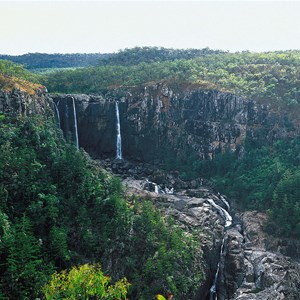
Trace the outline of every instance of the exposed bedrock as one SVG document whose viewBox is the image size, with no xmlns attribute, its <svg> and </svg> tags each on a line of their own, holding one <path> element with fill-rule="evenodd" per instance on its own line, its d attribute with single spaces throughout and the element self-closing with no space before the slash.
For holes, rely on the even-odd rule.
<svg viewBox="0 0 300 300">
<path fill-rule="evenodd" d="M 299 248 L 300 242 L 297 240 L 273 237 L 263 230 L 266 219 L 266 214 L 254 211 L 241 213 L 230 211 L 234 219 L 231 227 L 225 228 L 225 218 L 216 207 L 210 203 L 212 199 L 219 206 L 228 209 L 225 198 L 213 189 L 210 182 L 200 179 L 184 182 L 178 178 L 176 172 L 168 173 L 146 163 L 135 163 L 124 161 L 106 159 L 105 161 L 99 161 L 101 165 L 107 169 L 114 172 L 122 177 L 129 193 L 142 196 L 152 200 L 158 208 L 181 224 L 186 230 L 198 228 L 200 232 L 199 236 L 202 246 L 203 256 L 206 266 L 205 270 L 206 280 L 199 287 L 198 293 L 195 299 L 210 299 L 209 290 L 212 284 L 219 260 L 220 262 L 220 270 L 217 282 L 217 300 L 250 300 L 254 299 L 261 300 L 300 299 L 300 281 Z M 224 237 L 224 249 L 220 256 L 220 250 Z"/>
<path fill-rule="evenodd" d="M 295 134 L 299 130 L 286 116 L 272 111 L 269 106 L 256 103 L 229 93 L 217 91 L 205 91 L 193 86 L 178 86 L 161 83 L 143 87 L 121 88 L 110 91 L 102 95 L 51 95 L 59 108 L 61 119 L 66 119 L 66 110 L 71 110 L 72 96 L 75 100 L 77 113 L 79 137 L 79 144 L 92 154 L 102 156 L 115 157 L 116 127 L 115 101 L 119 102 L 123 151 L 124 157 L 151 161 L 182 153 L 194 154 L 200 158 L 210 158 L 227 146 L 234 151 L 243 145 L 246 136 L 251 136 L 258 139 L 266 139 L 271 142 L 277 138 Z M 62 121 L 62 129 L 72 131 L 72 126 L 67 127 Z"/>
</svg>

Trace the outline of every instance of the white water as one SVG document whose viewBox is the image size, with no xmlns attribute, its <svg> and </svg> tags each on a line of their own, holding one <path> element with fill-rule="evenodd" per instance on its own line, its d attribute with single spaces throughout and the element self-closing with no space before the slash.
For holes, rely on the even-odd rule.
<svg viewBox="0 0 300 300">
<path fill-rule="evenodd" d="M 226 199 L 222 196 L 220 196 L 220 198 L 227 208 L 228 211 L 230 208 L 230 206 Z"/>
<path fill-rule="evenodd" d="M 118 102 L 115 103 L 116 111 L 116 119 L 117 135 L 116 152 L 116 158 L 118 159 L 122 159 L 122 148 L 121 131 L 120 120 L 119 111 Z"/>
<path fill-rule="evenodd" d="M 166 187 L 165 188 L 165 193 L 168 194 L 173 194 L 174 193 L 174 189 L 172 186 L 170 189 Z"/>
<path fill-rule="evenodd" d="M 54 101 L 54 104 L 57 116 L 58 123 L 59 129 L 60 127 L 60 121 L 61 123 L 60 118 L 58 107 L 59 101 L 57 105 Z"/>
<path fill-rule="evenodd" d="M 76 148 L 79 149 L 78 131 L 77 125 L 77 121 L 76 110 L 74 98 L 72 97 L 73 108 L 74 124 L 75 134 Z"/>
<path fill-rule="evenodd" d="M 220 267 L 220 262 L 219 260 L 217 267 L 217 271 L 216 271 L 213 283 L 210 289 L 210 300 L 218 300 L 216 291 L 217 293 L 216 287 L 217 289 L 217 283 Z M 224 250 L 225 238 L 223 238 L 222 243 L 220 254 L 220 258 L 223 253 Z"/>
<path fill-rule="evenodd" d="M 216 208 L 224 219 L 225 221 L 225 228 L 231 226 L 232 222 L 232 218 L 230 214 L 223 208 L 215 203 L 214 200 L 210 199 L 207 199 L 207 200 L 212 206 Z M 219 261 L 217 266 L 217 270 L 214 277 L 213 283 L 210 289 L 210 300 L 217 300 L 217 282 L 220 269 L 220 261 Z M 223 237 L 221 249 L 220 254 L 220 259 L 223 254 L 224 250 L 225 238 Z M 221 196 L 221 198 L 222 202 L 227 206 L 228 210 L 230 206 L 229 205 L 225 198 Z"/>
<path fill-rule="evenodd" d="M 230 226 L 232 223 L 232 218 L 230 214 L 223 208 L 215 203 L 214 200 L 210 199 L 207 199 L 208 202 L 219 211 L 222 217 L 224 218 L 225 222 L 225 228 Z"/>
</svg>

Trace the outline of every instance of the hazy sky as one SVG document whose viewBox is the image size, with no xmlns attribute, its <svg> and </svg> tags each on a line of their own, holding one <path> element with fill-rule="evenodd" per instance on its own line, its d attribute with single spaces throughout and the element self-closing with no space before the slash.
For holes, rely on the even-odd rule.
<svg viewBox="0 0 300 300">
<path fill-rule="evenodd" d="M 64 1 L 37 1 L 33 2 L 23 1 L 0 1 L 0 54 L 21 54 L 31 52 L 56 53 L 68 53 L 111 52 L 136 46 L 159 46 L 177 48 L 200 48 L 207 47 L 232 51 L 243 50 L 259 51 L 293 49 L 300 49 L 300 2 L 278 1 L 186 1 L 141 1 L 137 2 L 121 1 Z"/>
</svg>

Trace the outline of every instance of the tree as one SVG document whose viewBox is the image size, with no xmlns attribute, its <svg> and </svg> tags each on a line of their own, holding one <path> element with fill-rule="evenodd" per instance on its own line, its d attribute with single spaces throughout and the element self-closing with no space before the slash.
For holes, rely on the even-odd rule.
<svg viewBox="0 0 300 300">
<path fill-rule="evenodd" d="M 126 277 L 118 281 L 113 285 L 110 285 L 110 277 L 106 276 L 102 273 L 100 265 L 92 265 L 86 264 L 78 267 L 74 267 L 69 271 L 61 271 L 63 272 L 53 274 L 51 280 L 44 288 L 44 294 L 47 300 L 70 299 L 84 300 L 91 299 L 116 300 L 121 300 L 126 299 L 127 291 L 130 284 L 128 283 Z"/>
</svg>

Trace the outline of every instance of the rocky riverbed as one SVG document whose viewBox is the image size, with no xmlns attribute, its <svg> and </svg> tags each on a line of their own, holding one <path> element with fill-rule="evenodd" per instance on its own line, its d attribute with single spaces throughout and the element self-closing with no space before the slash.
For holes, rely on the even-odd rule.
<svg viewBox="0 0 300 300">
<path fill-rule="evenodd" d="M 234 221 L 230 227 L 225 228 L 225 219 L 221 212 L 211 203 L 212 199 L 216 205 L 224 209 L 229 210 L 228 204 L 229 200 L 215 191 L 211 183 L 200 178 L 192 181 L 182 181 L 176 172 L 167 173 L 156 166 L 145 163 L 139 163 L 120 160 L 108 160 L 99 161 L 104 168 L 117 174 L 121 177 L 127 194 L 149 199 L 165 214 L 172 217 L 183 227 L 187 229 L 199 229 L 199 239 L 201 239 L 203 254 L 206 264 L 206 280 L 200 288 L 196 299 L 209 299 L 211 286 L 216 272 L 218 263 L 220 262 L 220 270 L 217 282 L 217 299 L 221 300 L 230 299 L 242 300 L 258 299 L 263 300 L 270 299 L 300 299 L 300 267 L 297 254 L 298 241 L 294 241 L 275 238 L 263 231 L 266 218 L 265 214 L 253 211 L 249 211 L 241 213 L 237 211 L 230 211 Z M 224 237 L 224 249 L 220 258 L 220 252 Z M 294 252 L 290 248 L 294 246 Z"/>
</svg>

